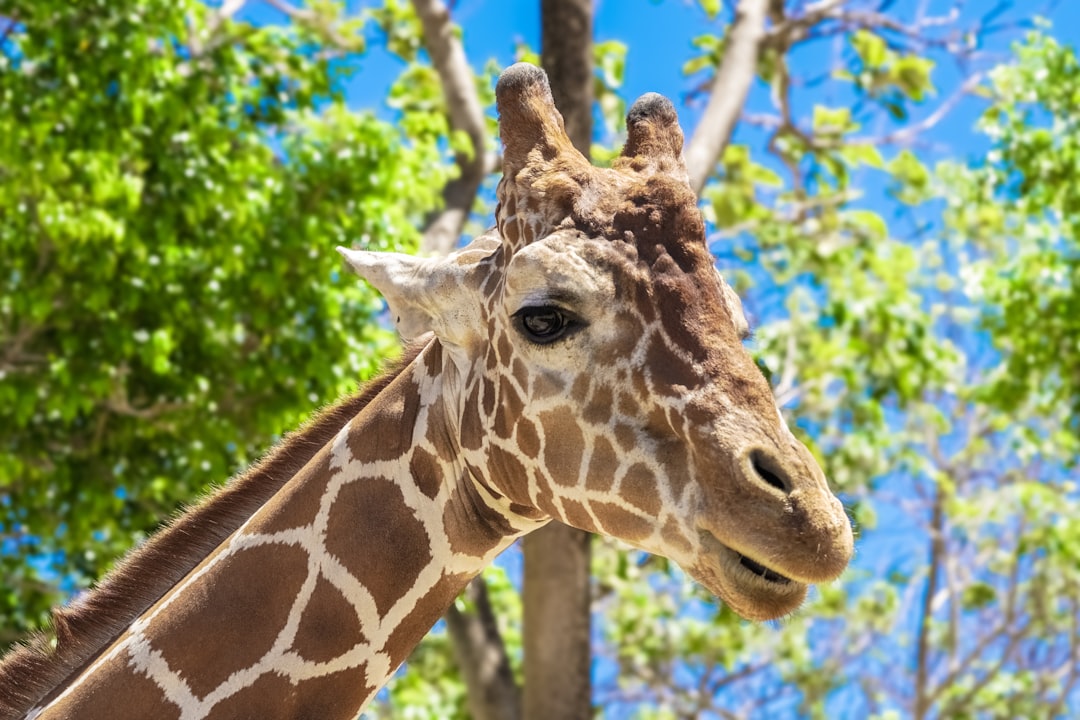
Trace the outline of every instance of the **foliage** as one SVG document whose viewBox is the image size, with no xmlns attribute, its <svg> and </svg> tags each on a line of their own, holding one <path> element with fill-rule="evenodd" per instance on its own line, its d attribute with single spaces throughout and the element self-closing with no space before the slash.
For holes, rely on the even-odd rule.
<svg viewBox="0 0 1080 720">
<path fill-rule="evenodd" d="M 994 143 L 984 163 L 972 168 L 969 175 L 953 170 L 963 191 L 949 209 L 956 231 L 975 240 L 980 251 L 967 270 L 969 281 L 978 283 L 989 311 L 983 320 L 1006 363 L 990 388 L 1002 409 L 1010 412 L 1030 400 L 1040 414 L 1059 415 L 1063 405 L 1073 408 L 1052 440 L 1075 445 L 1080 425 L 1080 296 L 1080 190 L 1075 181 L 1080 160 L 1080 118 L 1075 109 L 1080 92 L 1080 66 L 1075 51 L 1042 34 L 1034 32 L 1015 48 L 1017 61 L 994 69 L 989 87 L 993 102 L 978 126 Z M 979 200 L 961 208 L 960 202 Z"/>
<path fill-rule="evenodd" d="M 0 57 L 0 425 L 0 532 L 4 578 L 0 607 L 5 643 L 42 622 L 46 607 L 85 584 L 183 503 L 242 467 L 315 408 L 351 390 L 393 340 L 370 321 L 380 301 L 340 273 L 334 245 L 358 242 L 380 247 L 413 248 L 423 212 L 435 205 L 444 173 L 443 154 L 430 137 L 408 138 L 370 114 L 347 110 L 339 87 L 354 65 L 325 57 L 318 41 L 305 27 L 232 21 L 199 2 L 34 2 L 3 2 L 0 23 L 6 38 Z"/>
</svg>

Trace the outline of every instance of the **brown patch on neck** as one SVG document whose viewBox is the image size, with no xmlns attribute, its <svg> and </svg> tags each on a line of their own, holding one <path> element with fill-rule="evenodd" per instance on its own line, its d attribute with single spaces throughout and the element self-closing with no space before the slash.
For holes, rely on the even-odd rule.
<svg viewBox="0 0 1080 720">
<path fill-rule="evenodd" d="M 335 436 L 337 432 L 413 362 L 423 347 L 408 349 L 399 364 L 355 394 L 320 412 L 300 429 L 288 435 L 260 461 L 176 519 L 132 553 L 87 594 L 74 600 L 68 607 L 55 609 L 52 618 L 57 647 L 52 648 L 48 635 L 41 634 L 0 661 L 0 718 L 19 718 L 63 687 L 68 678 L 87 664 L 246 521 Z"/>
<path fill-rule="evenodd" d="M 106 692 L 109 686 L 120 686 L 124 688 L 124 705 L 122 711 L 126 718 L 152 718 L 156 720 L 181 720 L 181 709 L 169 700 L 153 680 L 133 668 L 130 662 L 130 655 L 126 650 L 121 653 L 116 663 L 87 679 L 84 685 L 85 692 L 70 695 L 62 699 L 51 711 L 51 717 L 74 718 L 81 720 L 116 720 L 121 711 L 114 705 L 100 700 L 99 690 Z M 15 717 L 4 714 L 4 718 Z"/>
<path fill-rule="evenodd" d="M 408 506 L 401 488 L 392 479 L 377 476 L 344 485 L 330 509 L 325 550 L 340 562 L 353 577 L 371 593 L 381 619 L 393 606 L 412 586 L 421 572 L 433 559 L 430 540 L 423 523 Z M 374 528 L 378 528 L 377 543 L 371 542 L 377 536 L 367 537 Z"/>
<path fill-rule="evenodd" d="M 205 697 L 234 673 L 250 666 L 270 651 L 286 624 L 294 599 L 299 593 L 308 572 L 308 555 L 300 547 L 281 545 L 261 545 L 233 552 L 215 565 L 213 573 L 204 574 L 186 587 L 186 602 L 173 604 L 168 613 L 159 613 L 149 624 L 144 635 L 173 670 L 183 677 L 196 696 Z M 207 643 L 212 643 L 224 651 L 215 653 L 205 653 Z"/>
<path fill-rule="evenodd" d="M 292 648 L 303 658 L 310 662 L 328 662 L 347 652 L 360 643 L 367 641 L 355 609 L 341 592 L 323 576 L 319 575 L 311 598 L 303 612 Z"/>
<path fill-rule="evenodd" d="M 475 577 L 475 573 L 458 574 L 449 574 L 445 572 L 427 594 L 420 598 L 413 609 L 388 637 L 383 649 L 390 659 L 390 668 L 395 669 L 401 664 L 470 581 Z"/>
</svg>

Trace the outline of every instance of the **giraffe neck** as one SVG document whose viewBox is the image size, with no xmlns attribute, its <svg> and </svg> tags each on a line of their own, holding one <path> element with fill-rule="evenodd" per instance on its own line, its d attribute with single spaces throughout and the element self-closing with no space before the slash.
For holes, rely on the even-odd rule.
<svg viewBox="0 0 1080 720">
<path fill-rule="evenodd" d="M 266 503 L 65 687 L 57 692 L 36 718 L 148 717 L 163 718 L 297 717 L 354 718 L 471 579 L 516 537 L 538 524 L 511 512 L 507 501 L 488 490 L 460 460 L 444 394 L 441 349 L 433 342 Z"/>
</svg>

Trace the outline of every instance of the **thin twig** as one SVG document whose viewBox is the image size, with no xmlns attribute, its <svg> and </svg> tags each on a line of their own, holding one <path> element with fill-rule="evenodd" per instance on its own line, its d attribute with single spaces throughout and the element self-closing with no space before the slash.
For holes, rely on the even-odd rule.
<svg viewBox="0 0 1080 720">
<path fill-rule="evenodd" d="M 1064 715 L 1065 707 L 1072 690 L 1080 679 L 1080 602 L 1077 598 L 1077 589 L 1074 584 L 1069 583 L 1071 591 L 1067 596 L 1070 612 L 1069 656 L 1062 665 L 1064 680 L 1061 685 L 1059 695 L 1048 711 L 1047 717 L 1059 717 Z"/>
</svg>

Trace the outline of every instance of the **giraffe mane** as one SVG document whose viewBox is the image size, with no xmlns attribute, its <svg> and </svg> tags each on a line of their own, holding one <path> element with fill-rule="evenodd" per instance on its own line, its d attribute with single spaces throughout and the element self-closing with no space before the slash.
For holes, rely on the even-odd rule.
<svg viewBox="0 0 1080 720">
<path fill-rule="evenodd" d="M 176 517 L 126 557 L 91 590 L 67 606 L 54 609 L 51 622 L 55 643 L 47 632 L 39 633 L 0 660 L 0 718 L 22 718 L 71 674 L 88 664 L 131 624 L 245 522 L 289 480 L 345 425 L 413 361 L 422 348 L 421 344 L 406 350 L 400 361 L 353 394 L 325 408 L 297 430 L 288 434 L 256 463 Z"/>
</svg>

